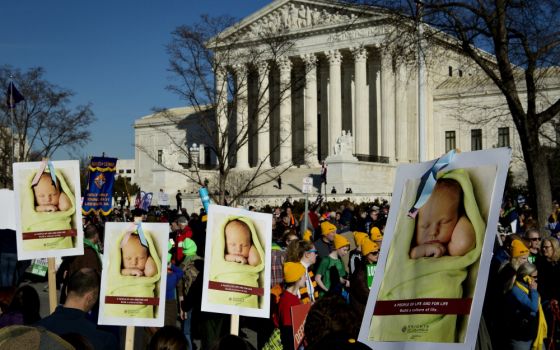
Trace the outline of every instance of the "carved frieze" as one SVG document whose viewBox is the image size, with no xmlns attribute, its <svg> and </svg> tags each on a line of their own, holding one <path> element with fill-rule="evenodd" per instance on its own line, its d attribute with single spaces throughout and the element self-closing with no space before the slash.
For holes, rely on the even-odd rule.
<svg viewBox="0 0 560 350">
<path fill-rule="evenodd" d="M 268 35 L 279 34 L 301 29 L 324 25 L 332 25 L 344 23 L 348 23 L 357 18 L 356 14 L 344 13 L 344 11 L 317 7 L 304 4 L 288 3 L 254 22 L 249 26 L 245 35 L 246 39 L 251 39 L 265 37 Z"/>
</svg>

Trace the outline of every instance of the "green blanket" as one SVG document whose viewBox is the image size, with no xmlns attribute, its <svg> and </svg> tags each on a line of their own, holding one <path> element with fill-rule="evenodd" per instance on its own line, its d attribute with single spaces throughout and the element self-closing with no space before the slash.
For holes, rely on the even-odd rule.
<svg viewBox="0 0 560 350">
<path fill-rule="evenodd" d="M 230 216 L 220 225 L 218 234 L 215 233 L 212 248 L 212 254 L 209 278 L 211 282 L 220 282 L 252 287 L 262 287 L 262 280 L 259 284 L 259 277 L 264 268 L 264 252 L 260 243 L 257 232 L 251 220 L 242 216 Z M 224 231 L 226 224 L 234 220 L 238 220 L 244 222 L 250 229 L 252 237 L 252 241 L 260 257 L 261 263 L 255 266 L 233 262 L 229 262 L 224 259 L 225 247 L 225 236 Z M 211 303 L 255 308 L 259 308 L 259 300 L 257 295 L 246 293 L 208 289 L 208 299 Z"/>
<path fill-rule="evenodd" d="M 157 272 L 154 276 L 149 277 L 125 276 L 121 275 L 122 262 L 121 241 L 128 231 L 123 232 L 116 243 L 111 249 L 108 270 L 108 281 L 106 289 L 106 296 L 133 297 L 143 297 L 152 298 L 157 296 L 158 289 L 161 273 L 161 261 L 159 257 L 155 243 L 148 231 L 143 230 L 145 236 L 148 244 L 150 255 L 156 264 Z M 157 306 L 149 305 L 117 304 L 111 304 L 105 303 L 105 312 L 106 316 L 119 317 L 150 318 L 157 318 Z"/>
<path fill-rule="evenodd" d="M 71 208 L 65 211 L 49 212 L 35 212 L 35 203 L 34 192 L 32 186 L 33 179 L 36 173 L 33 173 L 27 178 L 21 191 L 21 217 L 23 233 L 32 232 L 41 232 L 50 231 L 67 230 L 72 228 L 72 218 L 75 212 L 75 200 L 74 195 L 61 172 L 55 169 L 57 179 L 60 183 L 62 191 L 64 192 L 71 202 Z M 29 251 L 66 249 L 74 247 L 73 238 L 67 237 L 33 239 L 23 240 L 23 246 L 24 250 Z"/>
<path fill-rule="evenodd" d="M 393 240 L 390 248 L 384 276 L 377 300 L 403 300 L 419 298 L 463 298 L 463 283 L 467 277 L 469 267 L 477 263 L 480 256 L 484 238 L 485 224 L 478 207 L 468 173 L 463 168 L 444 173 L 442 177 L 456 180 L 462 187 L 464 194 L 464 205 L 466 213 L 474 228 L 476 235 L 476 247 L 463 256 L 443 256 L 438 258 L 428 257 L 417 259 L 410 259 L 409 252 L 415 229 L 415 220 L 406 217 L 408 210 L 414 204 L 418 182 L 408 181 L 401 203 Z M 381 341 L 456 342 L 458 337 L 457 315 L 427 314 L 407 314 L 407 315 L 373 316 L 369 336 L 370 340 Z"/>
</svg>

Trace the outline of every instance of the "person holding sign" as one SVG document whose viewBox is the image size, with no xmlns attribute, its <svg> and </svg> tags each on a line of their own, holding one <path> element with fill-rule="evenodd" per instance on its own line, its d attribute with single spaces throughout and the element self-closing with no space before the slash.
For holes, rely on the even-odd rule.
<svg viewBox="0 0 560 350">
<path fill-rule="evenodd" d="M 363 257 L 361 260 L 356 263 L 354 272 L 350 275 L 350 304 L 354 309 L 359 317 L 360 318 L 363 316 L 372 284 L 375 276 L 375 272 L 379 255 L 379 246 L 368 238 L 366 238 L 361 241 L 361 253 Z"/>
<path fill-rule="evenodd" d="M 305 267 L 299 262 L 288 262 L 283 265 L 284 279 L 286 288 L 280 297 L 278 308 L 280 323 L 281 340 L 283 349 L 293 349 L 294 344 L 291 311 L 292 306 L 299 305 L 301 302 L 298 296 L 299 289 L 305 287 L 306 280 L 305 279 Z"/>
</svg>

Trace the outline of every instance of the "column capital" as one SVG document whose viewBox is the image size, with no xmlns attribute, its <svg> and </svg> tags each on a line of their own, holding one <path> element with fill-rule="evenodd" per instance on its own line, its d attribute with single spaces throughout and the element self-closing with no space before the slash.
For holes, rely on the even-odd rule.
<svg viewBox="0 0 560 350">
<path fill-rule="evenodd" d="M 259 77 L 260 76 L 262 76 L 268 73 L 270 66 L 270 65 L 268 61 L 260 61 L 255 64 L 255 65 L 257 69 Z"/>
<path fill-rule="evenodd" d="M 350 49 L 352 52 L 356 61 L 362 61 L 367 59 L 367 53 L 368 55 L 366 48 L 362 46 L 351 47 Z"/>
<path fill-rule="evenodd" d="M 306 53 L 308 54 L 303 54 L 300 56 L 306 66 L 312 68 L 316 67 L 318 61 L 317 56 L 313 53 Z"/>
<path fill-rule="evenodd" d="M 276 59 L 276 61 L 278 66 L 281 72 L 287 72 L 291 71 L 292 65 L 292 63 L 288 56 L 281 56 Z"/>
<path fill-rule="evenodd" d="M 248 70 L 248 68 L 246 64 L 242 63 L 240 63 L 232 65 L 232 68 L 236 76 L 237 75 L 243 75 L 247 74 Z"/>
<path fill-rule="evenodd" d="M 332 50 L 326 51 L 325 54 L 327 57 L 329 61 L 329 64 L 333 65 L 334 64 L 338 65 L 341 64 L 342 60 L 342 56 L 339 50 L 334 49 Z"/>
</svg>

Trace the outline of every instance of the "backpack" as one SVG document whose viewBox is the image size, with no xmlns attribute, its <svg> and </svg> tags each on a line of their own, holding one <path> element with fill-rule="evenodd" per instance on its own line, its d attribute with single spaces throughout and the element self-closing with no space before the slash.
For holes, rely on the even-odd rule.
<svg viewBox="0 0 560 350">
<path fill-rule="evenodd" d="M 190 288 L 200 272 L 196 266 L 195 263 L 196 260 L 201 260 L 201 258 L 197 256 L 191 257 L 186 257 L 181 264 L 181 269 L 182 267 L 183 273 L 182 281 L 184 288 L 184 295 L 186 296 Z"/>
</svg>

